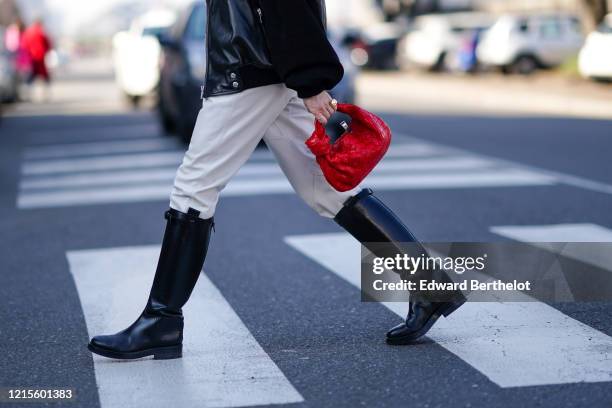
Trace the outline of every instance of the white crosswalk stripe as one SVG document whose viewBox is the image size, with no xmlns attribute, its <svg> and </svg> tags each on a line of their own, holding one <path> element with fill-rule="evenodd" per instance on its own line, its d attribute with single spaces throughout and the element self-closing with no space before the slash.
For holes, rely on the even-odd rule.
<svg viewBox="0 0 612 408">
<path fill-rule="evenodd" d="M 168 199 L 175 173 L 183 155 L 183 149 L 174 141 L 157 137 L 135 139 L 100 141 L 31 147 L 25 151 L 17 200 L 17 207 L 23 209 L 162 200 Z M 446 148 L 416 140 L 394 144 L 384 160 L 363 184 L 382 190 L 441 189 L 476 188 L 553 185 L 558 182 L 558 178 L 545 173 L 484 157 L 478 157 L 469 153 Z M 222 193 L 226 196 L 231 196 L 292 193 L 292 189 L 277 165 L 271 153 L 265 150 L 258 150 Z"/>
<path fill-rule="evenodd" d="M 185 310 L 186 325 L 190 328 L 184 338 L 184 356 L 183 360 L 159 361 L 144 359 L 129 364 L 94 356 L 94 367 L 101 407 L 125 406 L 129 408 L 177 406 L 186 407 L 235 407 L 303 402 L 303 398 L 259 344 L 217 288 L 206 276 L 202 275 Z M 526 302 L 504 303 L 467 303 L 448 319 L 441 319 L 428 336 L 502 388 L 581 383 L 612 382 L 612 338 L 572 318 L 545 304 L 526 298 Z M 159 251 L 158 245 L 118 248 L 69 251 L 66 255 L 83 310 L 89 336 L 113 332 L 127 326 L 143 307 L 143 300 L 131 296 L 150 286 Z M 358 243 L 346 234 L 315 234 L 285 237 L 287 244 L 358 288 L 360 284 L 360 248 Z M 538 240 L 595 232 L 598 240 L 612 240 L 612 231 L 595 224 L 535 227 L 493 227 L 492 231 L 527 241 L 534 237 Z M 405 303 L 383 303 L 391 311 L 403 317 L 407 307 Z"/>
<path fill-rule="evenodd" d="M 303 398 L 258 343 L 227 301 L 206 275 L 201 275 L 185 311 L 185 326 L 190 328 L 185 334 L 182 359 L 155 362 L 149 358 L 126 364 L 94 355 L 94 369 L 102 408 L 124 407 L 128 408 L 183 407 L 234 407 L 293 403 L 302 402 Z M 146 299 L 137 299 L 132 295 L 150 287 L 159 253 L 159 246 L 72 251 L 67 253 L 70 269 L 75 281 L 90 336 L 113 333 L 127 327 L 140 312 Z"/>
<path fill-rule="evenodd" d="M 499 235 L 522 242 L 536 243 L 557 242 L 567 242 L 571 243 L 582 242 L 592 242 L 596 243 L 603 242 L 612 242 L 612 230 L 595 224 L 557 224 L 555 225 L 546 225 L 504 226 L 499 226 L 491 227 L 491 231 Z M 587 259 L 580 259 L 586 262 Z"/>
<path fill-rule="evenodd" d="M 61 144 L 33 147 L 29 148 L 23 156 L 27 159 L 42 159 L 65 158 L 73 156 L 87 156 L 104 155 L 116 153 L 122 153 L 159 150 L 166 149 L 180 149 L 179 143 L 174 139 L 147 138 L 140 140 L 125 140 L 98 142 Z"/>
<path fill-rule="evenodd" d="M 440 319 L 427 336 L 480 372 L 502 388 L 590 382 L 612 382 L 612 338 L 560 312 L 554 308 L 525 296 L 526 302 L 502 303 L 467 303 L 447 319 Z M 356 287 L 360 287 L 360 244 L 346 234 L 317 234 L 311 235 L 286 237 L 286 242 L 301 253 L 333 272 Z M 407 309 L 407 303 L 383 303 L 386 307 L 404 319 Z"/>
</svg>

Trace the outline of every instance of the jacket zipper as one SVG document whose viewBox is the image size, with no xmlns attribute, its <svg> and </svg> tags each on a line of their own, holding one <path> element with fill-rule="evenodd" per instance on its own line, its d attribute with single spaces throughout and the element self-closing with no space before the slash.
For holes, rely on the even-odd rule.
<svg viewBox="0 0 612 408">
<path fill-rule="evenodd" d="M 205 99 L 206 86 L 209 72 L 210 68 L 210 54 L 209 49 L 210 43 L 209 39 L 210 37 L 209 33 L 210 9 L 210 1 L 205 1 L 206 9 L 206 14 L 205 33 L 206 37 L 205 44 L 206 50 L 205 48 L 206 58 L 206 66 L 204 79 L 204 83 L 201 87 L 201 99 Z"/>
</svg>

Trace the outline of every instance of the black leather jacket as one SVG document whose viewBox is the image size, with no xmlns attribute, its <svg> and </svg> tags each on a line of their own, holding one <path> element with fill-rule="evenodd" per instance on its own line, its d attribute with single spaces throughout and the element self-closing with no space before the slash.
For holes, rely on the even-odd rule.
<svg viewBox="0 0 612 408">
<path fill-rule="evenodd" d="M 327 89 L 331 89 L 341 78 L 344 71 L 325 35 L 325 9 L 324 0 L 206 0 L 207 12 L 206 46 L 207 58 L 207 69 L 202 93 L 203 97 L 237 93 L 250 88 L 284 82 L 287 86 L 296 90 L 301 97 L 309 97 Z"/>
</svg>

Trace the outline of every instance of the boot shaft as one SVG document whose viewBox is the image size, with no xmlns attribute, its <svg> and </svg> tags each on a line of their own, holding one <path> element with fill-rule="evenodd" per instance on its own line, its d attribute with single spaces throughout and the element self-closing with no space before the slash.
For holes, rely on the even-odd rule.
<svg viewBox="0 0 612 408">
<path fill-rule="evenodd" d="M 147 312 L 171 316 L 180 316 L 182 308 L 190 297 L 203 266 L 207 251 L 214 222 L 212 218 L 206 220 L 199 218 L 199 212 L 191 209 L 187 214 L 171 209 L 165 213 L 167 223 L 157 268 L 147 307 Z"/>
</svg>

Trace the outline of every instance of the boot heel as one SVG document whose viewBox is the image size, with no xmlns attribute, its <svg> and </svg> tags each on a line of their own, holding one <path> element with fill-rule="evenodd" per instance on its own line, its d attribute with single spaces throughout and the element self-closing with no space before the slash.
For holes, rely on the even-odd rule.
<svg viewBox="0 0 612 408">
<path fill-rule="evenodd" d="M 182 358 L 182 345 L 177 346 L 165 347 L 156 349 L 153 354 L 155 360 L 164 360 Z"/>
<path fill-rule="evenodd" d="M 442 314 L 445 318 L 447 317 L 454 312 L 465 303 L 465 299 L 460 301 L 456 301 L 446 306 L 442 312 Z"/>
</svg>

